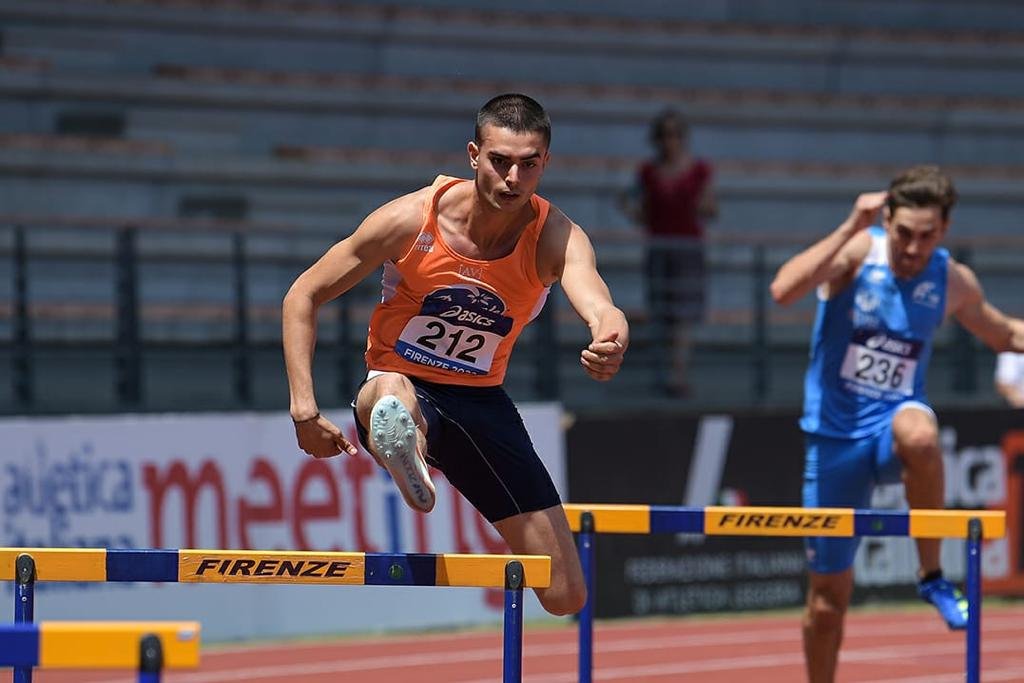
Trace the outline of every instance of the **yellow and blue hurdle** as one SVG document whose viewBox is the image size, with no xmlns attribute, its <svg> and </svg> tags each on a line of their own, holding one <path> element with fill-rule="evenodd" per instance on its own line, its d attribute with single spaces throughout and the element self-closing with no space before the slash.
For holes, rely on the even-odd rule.
<svg viewBox="0 0 1024 683">
<path fill-rule="evenodd" d="M 200 626 L 198 622 L 139 621 L 123 622 L 74 622 L 59 621 L 55 622 L 0 624 L 0 666 L 15 667 L 15 672 L 36 669 L 137 669 L 139 683 L 159 683 L 164 668 L 185 669 L 199 666 Z"/>
<path fill-rule="evenodd" d="M 239 550 L 158 549 L 0 548 L 0 579 L 15 580 L 15 623 L 32 623 L 34 615 L 34 585 L 36 581 L 62 581 L 303 584 L 401 586 L 449 586 L 505 588 L 503 683 L 520 683 L 522 675 L 523 588 L 545 588 L 550 585 L 551 559 L 547 556 L 515 555 L 255 551 Z M 31 683 L 31 668 L 15 668 L 15 683 Z"/>
<path fill-rule="evenodd" d="M 587 602 L 579 617 L 579 683 L 591 683 L 593 663 L 594 533 L 688 533 L 708 535 L 755 536 L 892 536 L 922 538 L 967 538 L 967 567 L 966 590 L 969 614 L 966 638 L 966 683 L 980 683 L 981 557 L 981 540 L 1003 537 L 1006 531 L 1005 512 L 984 510 L 921 510 L 897 511 L 842 508 L 738 507 L 715 506 L 693 507 L 645 505 L 565 504 L 565 509 L 571 530 L 578 533 L 578 547 L 588 591 Z"/>
</svg>

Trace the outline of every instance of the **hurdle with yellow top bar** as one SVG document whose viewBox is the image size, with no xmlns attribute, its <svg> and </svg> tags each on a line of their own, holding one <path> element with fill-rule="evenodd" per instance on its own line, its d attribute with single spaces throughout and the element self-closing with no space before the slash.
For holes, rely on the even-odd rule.
<svg viewBox="0 0 1024 683">
<path fill-rule="evenodd" d="M 588 591 L 587 602 L 579 616 L 579 683 L 590 683 L 592 679 L 594 582 L 594 533 L 644 534 L 655 533 L 685 533 L 713 535 L 776 537 L 780 536 L 819 537 L 890 536 L 920 538 L 967 538 L 966 596 L 968 601 L 968 624 L 966 638 L 966 683 L 980 683 L 981 557 L 981 540 L 999 538 L 1006 534 L 1006 516 L 1004 511 L 980 510 L 907 510 L 899 511 L 844 508 L 755 507 L 729 507 L 723 506 L 691 507 L 647 505 L 568 504 L 564 507 L 571 530 L 578 533 L 578 548 Z"/>
<path fill-rule="evenodd" d="M 0 548 L 0 579 L 15 580 L 15 623 L 32 623 L 34 616 L 34 583 L 40 581 L 314 584 L 394 586 L 447 586 L 505 588 L 503 683 L 520 683 L 522 675 L 522 601 L 524 588 L 545 588 L 550 586 L 551 560 L 548 556 L 516 555 L 385 553 L 178 549 Z M 15 668 L 15 683 L 31 683 L 31 669 Z"/>
<path fill-rule="evenodd" d="M 16 671 L 34 668 L 55 669 L 137 669 L 139 683 L 159 683 L 163 669 L 193 669 L 199 666 L 200 638 L 200 624 L 193 621 L 129 621 L 93 622 L 48 621 L 39 623 L 0 624 L 0 666 L 15 667 Z"/>
</svg>

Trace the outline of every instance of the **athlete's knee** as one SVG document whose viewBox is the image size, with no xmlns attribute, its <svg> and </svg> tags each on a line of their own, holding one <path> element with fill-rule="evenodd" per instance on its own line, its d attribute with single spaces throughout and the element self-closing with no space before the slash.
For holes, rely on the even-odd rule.
<svg viewBox="0 0 1024 683">
<path fill-rule="evenodd" d="M 414 394 L 415 389 L 411 382 L 406 376 L 399 373 L 389 372 L 375 377 L 373 381 L 373 392 L 375 396 L 396 395 L 400 396 L 410 394 Z"/>
<path fill-rule="evenodd" d="M 843 599 L 834 591 L 811 588 L 809 592 L 806 609 L 805 626 L 812 631 L 820 633 L 831 633 L 841 631 L 847 607 L 847 601 Z"/>
<path fill-rule="evenodd" d="M 905 463 L 912 465 L 920 465 L 933 464 L 940 462 L 941 451 L 939 445 L 937 426 L 933 418 L 922 411 L 907 410 L 897 414 L 893 426 L 893 436 L 896 449 L 899 456 Z"/>
<path fill-rule="evenodd" d="M 587 590 L 586 583 L 581 567 L 573 555 L 568 562 L 560 562 L 555 557 L 552 565 L 551 582 L 549 589 L 538 591 L 538 596 L 543 607 L 550 613 L 557 616 L 564 616 L 578 613 L 585 606 L 587 598 Z"/>
<path fill-rule="evenodd" d="M 851 570 L 833 574 L 811 574 L 807 597 L 804 625 L 807 629 L 817 633 L 836 633 L 841 631 L 846 612 L 850 601 L 853 580 Z"/>
<path fill-rule="evenodd" d="M 578 580 L 568 579 L 558 586 L 554 586 L 543 591 L 538 591 L 537 595 L 544 609 L 551 614 L 557 616 L 565 616 L 575 614 L 582 610 L 587 600 L 587 588 L 581 576 Z"/>
<path fill-rule="evenodd" d="M 907 464 L 913 466 L 933 466 L 941 464 L 941 452 L 939 447 L 937 430 L 933 426 L 923 425 L 906 432 L 897 443 L 897 451 L 900 458 Z"/>
<path fill-rule="evenodd" d="M 399 373 L 388 372 L 376 376 L 364 385 L 360 391 L 357 400 L 357 411 L 364 426 L 368 423 L 370 411 L 378 399 L 387 395 L 397 396 L 404 401 L 415 401 L 415 387 L 407 377 Z M 413 406 L 408 406 L 411 410 Z"/>
</svg>

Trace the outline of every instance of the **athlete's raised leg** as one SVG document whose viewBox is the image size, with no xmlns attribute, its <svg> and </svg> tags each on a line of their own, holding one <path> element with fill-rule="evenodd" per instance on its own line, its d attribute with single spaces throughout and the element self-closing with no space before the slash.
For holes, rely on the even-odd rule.
<svg viewBox="0 0 1024 683">
<path fill-rule="evenodd" d="M 908 402 L 898 409 L 892 420 L 893 447 L 903 466 L 902 475 L 907 500 L 911 509 L 942 509 L 944 505 L 944 471 L 938 437 L 938 427 L 935 415 L 926 405 Z M 940 539 L 917 539 L 921 577 L 940 568 Z"/>
<path fill-rule="evenodd" d="M 910 509 L 942 509 L 944 505 L 944 468 L 939 444 L 937 419 L 929 407 L 921 403 L 911 402 L 901 406 L 894 415 L 892 423 L 893 447 L 903 466 L 903 480 Z M 966 629 L 968 615 L 967 602 L 962 593 L 942 575 L 940 557 L 941 539 L 916 539 L 920 563 L 918 588 L 920 597 L 936 607 L 949 627 L 955 629 Z"/>
<path fill-rule="evenodd" d="M 389 372 L 372 377 L 361 387 L 356 402 L 356 414 L 366 433 L 371 453 L 379 463 L 388 470 L 408 505 L 417 511 L 428 512 L 433 509 L 436 498 L 435 488 L 431 480 L 425 458 L 427 424 L 420 409 L 413 384 L 402 374 Z"/>
</svg>

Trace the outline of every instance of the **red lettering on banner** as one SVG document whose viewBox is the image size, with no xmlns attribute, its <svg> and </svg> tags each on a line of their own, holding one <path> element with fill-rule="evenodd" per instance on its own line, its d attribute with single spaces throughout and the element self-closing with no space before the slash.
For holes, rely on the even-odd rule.
<svg viewBox="0 0 1024 683">
<path fill-rule="evenodd" d="M 253 462 L 249 472 L 249 482 L 255 482 L 261 480 L 265 482 L 270 493 L 271 501 L 268 505 L 256 505 L 251 503 L 243 497 L 239 498 L 237 505 L 238 515 L 238 532 L 241 548 L 253 549 L 249 534 L 249 524 L 254 523 L 284 522 L 284 509 L 282 487 L 277 473 L 272 464 L 262 457 L 257 457 Z"/>
<path fill-rule="evenodd" d="M 342 516 L 337 481 L 326 461 L 311 458 L 303 464 L 295 480 L 292 497 L 293 503 L 292 528 L 297 550 L 312 550 L 311 544 L 307 541 L 304 526 L 308 520 L 340 520 Z M 321 479 L 327 492 L 328 497 L 326 502 L 306 503 L 305 492 L 308 484 L 317 479 Z"/>
<path fill-rule="evenodd" d="M 196 547 L 196 502 L 201 487 L 210 487 L 216 497 L 218 518 L 217 523 L 217 537 L 220 548 L 228 548 L 227 508 L 224 482 L 220 471 L 214 462 L 207 460 L 202 463 L 198 475 L 192 480 L 184 463 L 174 460 L 168 467 L 166 475 L 162 478 L 156 465 L 147 463 L 143 467 L 143 482 L 149 492 L 151 525 L 150 536 L 154 547 L 163 547 L 163 531 L 161 523 L 164 518 L 163 509 L 167 493 L 173 485 L 181 491 L 184 515 L 185 547 Z"/>
</svg>

